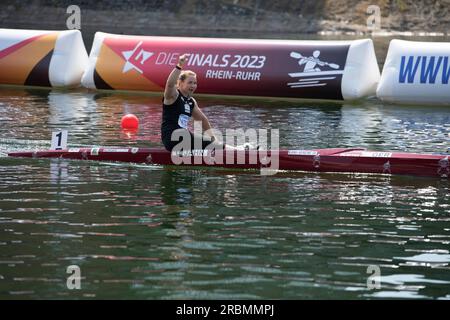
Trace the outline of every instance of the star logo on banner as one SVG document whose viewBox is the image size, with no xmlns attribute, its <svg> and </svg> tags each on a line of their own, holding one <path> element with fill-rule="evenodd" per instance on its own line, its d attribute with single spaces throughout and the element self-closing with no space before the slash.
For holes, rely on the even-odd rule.
<svg viewBox="0 0 450 320">
<path fill-rule="evenodd" d="M 154 55 L 154 53 L 152 52 L 145 51 L 145 50 L 141 48 L 142 42 L 143 41 L 140 41 L 133 50 L 126 51 L 122 51 L 122 55 L 123 55 L 126 61 L 123 68 L 122 72 L 125 73 L 133 69 L 137 71 L 142 74 L 143 70 L 139 68 L 139 66 L 144 64 L 150 57 Z"/>
</svg>

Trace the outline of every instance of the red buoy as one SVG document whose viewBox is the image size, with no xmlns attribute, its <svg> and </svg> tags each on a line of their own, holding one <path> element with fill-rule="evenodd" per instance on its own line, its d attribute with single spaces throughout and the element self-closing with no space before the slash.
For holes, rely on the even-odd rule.
<svg viewBox="0 0 450 320">
<path fill-rule="evenodd" d="M 139 119 L 133 114 L 126 114 L 128 115 L 124 115 L 121 120 L 121 127 L 124 129 L 137 129 L 139 126 Z"/>
</svg>

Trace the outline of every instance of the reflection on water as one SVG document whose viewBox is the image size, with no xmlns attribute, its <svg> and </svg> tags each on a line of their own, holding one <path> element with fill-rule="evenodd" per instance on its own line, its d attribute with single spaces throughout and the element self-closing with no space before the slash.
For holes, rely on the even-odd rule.
<svg viewBox="0 0 450 320">
<path fill-rule="evenodd" d="M 271 176 L 262 176 L 253 171 L 214 169 L 179 169 L 141 165 L 37 159 L 12 159 L 4 157 L 9 150 L 49 148 L 50 131 L 62 128 L 69 129 L 69 145 L 160 146 L 161 97 L 157 95 L 114 94 L 81 90 L 72 91 L 0 88 L 0 298 L 70 298 L 237 299 L 270 298 L 276 299 L 419 298 L 449 298 L 450 191 L 449 180 L 360 174 L 326 174 L 286 172 Z M 376 150 L 401 150 L 419 152 L 439 152 L 448 147 L 450 128 L 450 109 L 443 107 L 417 107 L 388 105 L 373 99 L 356 104 L 340 103 L 321 103 L 200 97 L 199 103 L 215 127 L 223 131 L 227 128 L 275 128 L 280 130 L 281 148 L 367 147 Z M 79 265 L 82 273 L 82 290 L 73 291 L 66 289 L 67 265 Z M 120 117 L 127 112 L 137 114 L 141 124 L 139 131 L 127 134 L 120 129 Z M 367 289 L 367 268 L 372 265 L 379 266 L 381 289 Z"/>
</svg>

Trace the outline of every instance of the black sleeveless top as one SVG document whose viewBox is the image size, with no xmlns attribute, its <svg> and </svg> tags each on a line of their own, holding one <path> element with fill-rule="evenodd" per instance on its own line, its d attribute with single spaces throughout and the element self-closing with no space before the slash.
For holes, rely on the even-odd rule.
<svg viewBox="0 0 450 320">
<path fill-rule="evenodd" d="M 180 128 L 184 128 L 187 129 L 189 120 L 192 115 L 192 112 L 195 105 L 194 100 L 190 97 L 188 98 L 183 96 L 181 92 L 178 90 L 179 95 L 174 103 L 170 105 L 163 104 L 163 109 L 161 129 L 161 134 L 163 141 L 166 137 L 170 137 L 173 131 Z"/>
</svg>

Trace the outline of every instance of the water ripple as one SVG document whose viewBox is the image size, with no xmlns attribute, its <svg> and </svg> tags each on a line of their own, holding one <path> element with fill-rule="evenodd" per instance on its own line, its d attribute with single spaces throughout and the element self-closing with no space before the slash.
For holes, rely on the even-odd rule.
<svg viewBox="0 0 450 320">
<path fill-rule="evenodd" d="M 48 148 L 50 132 L 64 127 L 70 131 L 69 144 L 75 146 L 160 146 L 161 109 L 159 96 L 94 93 L 89 91 L 31 90 L 0 88 L 0 229 L 2 234 L 0 264 L 1 298 L 121 299 L 365 299 L 369 298 L 444 299 L 449 297 L 450 185 L 448 180 L 361 174 L 325 174 L 298 172 L 284 172 L 264 178 L 254 171 L 199 169 L 176 170 L 159 166 L 38 159 L 11 159 L 4 156 L 11 150 Z M 396 106 L 370 100 L 358 104 L 224 100 L 212 97 L 201 97 L 201 107 L 216 128 L 280 128 L 280 148 L 366 147 L 375 150 L 397 150 L 419 152 L 440 152 L 448 147 L 450 128 L 450 108 Z M 83 293 L 65 293 L 66 267 L 73 264 L 81 268 Z M 129 112 L 136 114 L 141 120 L 141 129 L 132 136 L 121 131 L 119 123 L 121 115 Z M 367 288 L 367 267 L 376 265 L 381 270 L 381 289 L 372 291 Z"/>
</svg>

